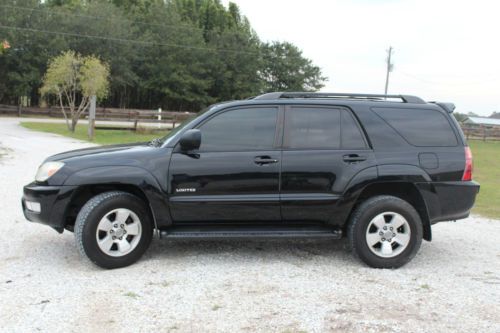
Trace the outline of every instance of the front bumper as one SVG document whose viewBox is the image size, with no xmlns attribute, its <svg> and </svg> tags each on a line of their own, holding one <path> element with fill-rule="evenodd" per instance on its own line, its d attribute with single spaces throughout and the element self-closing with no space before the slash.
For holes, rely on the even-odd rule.
<svg viewBox="0 0 500 333">
<path fill-rule="evenodd" d="M 39 185 L 34 182 L 25 186 L 23 190 L 23 196 L 21 202 L 24 215 L 28 221 L 49 225 L 62 233 L 65 225 L 65 220 L 66 210 L 72 194 L 76 186 L 45 186 Z M 37 211 L 36 205 L 29 210 L 28 206 L 34 206 L 28 203 L 39 203 L 40 207 L 40 211 Z"/>
<path fill-rule="evenodd" d="M 468 217 L 475 202 L 476 197 L 479 192 L 480 187 L 479 183 L 472 181 L 452 181 L 448 182 L 443 182 L 421 183 L 417 184 L 426 204 L 428 210 L 430 222 L 433 224 L 440 221 L 446 221 L 462 219 Z"/>
</svg>

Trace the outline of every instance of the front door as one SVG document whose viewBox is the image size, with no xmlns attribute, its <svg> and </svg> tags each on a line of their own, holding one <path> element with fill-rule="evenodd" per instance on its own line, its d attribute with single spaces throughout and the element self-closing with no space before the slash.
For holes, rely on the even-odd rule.
<svg viewBox="0 0 500 333">
<path fill-rule="evenodd" d="M 169 185 L 171 213 L 174 223 L 197 222 L 220 222 L 233 223 L 256 222 L 281 222 L 279 195 L 279 177 L 281 162 L 281 152 L 279 148 L 278 118 L 279 106 L 249 106 L 226 110 L 217 113 L 197 127 L 201 132 L 202 137 L 199 151 L 188 154 L 180 152 L 173 153 L 169 169 Z"/>
<path fill-rule="evenodd" d="M 282 205 L 282 216 L 284 222 L 311 222 L 326 223 L 336 216 L 336 206 L 349 182 L 356 174 L 366 168 L 376 165 L 374 155 L 367 142 L 352 112 L 346 108 L 319 106 L 305 106 L 295 105 L 286 107 L 284 115 L 285 130 L 283 143 L 281 197 Z"/>
</svg>

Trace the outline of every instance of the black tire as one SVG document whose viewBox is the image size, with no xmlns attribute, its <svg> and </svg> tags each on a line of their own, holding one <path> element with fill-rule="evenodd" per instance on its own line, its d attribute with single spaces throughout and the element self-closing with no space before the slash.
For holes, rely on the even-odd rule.
<svg viewBox="0 0 500 333">
<path fill-rule="evenodd" d="M 153 225 L 147 208 L 143 201 L 134 195 L 125 192 L 117 191 L 113 191 L 100 194 L 90 199 L 81 209 L 76 219 L 74 231 L 77 247 L 81 254 L 100 267 L 110 269 L 128 266 L 137 261 L 144 253 L 148 248 L 152 240 L 153 232 Z M 132 251 L 122 256 L 112 256 L 107 254 L 100 249 L 97 241 L 96 234 L 99 223 L 104 216 L 115 209 L 125 208 L 136 214 L 140 221 L 141 229 L 141 234 L 137 244 Z"/>
<path fill-rule="evenodd" d="M 422 241 L 423 229 L 421 220 L 419 215 L 413 206 L 407 202 L 399 198 L 386 195 L 371 197 L 365 201 L 356 208 L 351 217 L 348 227 L 348 235 L 350 248 L 363 262 L 372 267 L 377 268 L 397 268 L 402 266 L 409 262 L 415 256 L 419 249 Z M 402 252 L 395 256 L 389 258 L 380 256 L 374 253 L 370 248 L 367 242 L 367 229 L 372 221 L 376 216 L 386 212 L 394 212 L 403 216 L 408 223 L 411 232 L 408 245 Z"/>
</svg>

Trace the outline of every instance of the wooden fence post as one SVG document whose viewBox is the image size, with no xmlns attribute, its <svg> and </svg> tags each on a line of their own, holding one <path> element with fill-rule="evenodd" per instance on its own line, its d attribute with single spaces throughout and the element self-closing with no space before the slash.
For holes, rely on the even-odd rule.
<svg viewBox="0 0 500 333">
<path fill-rule="evenodd" d="M 91 97 L 91 101 L 89 110 L 88 127 L 88 134 L 89 140 L 93 140 L 94 136 L 95 123 L 96 113 L 96 96 L 94 95 L 92 96 Z"/>
</svg>

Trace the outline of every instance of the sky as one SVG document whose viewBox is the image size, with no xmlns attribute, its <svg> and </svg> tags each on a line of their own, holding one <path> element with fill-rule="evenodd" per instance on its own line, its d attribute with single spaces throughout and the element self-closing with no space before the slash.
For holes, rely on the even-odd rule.
<svg viewBox="0 0 500 333">
<path fill-rule="evenodd" d="M 262 41 L 288 41 L 297 45 L 314 64 L 318 65 L 329 79 L 322 91 L 331 92 L 384 93 L 387 50 L 391 45 L 394 49 L 393 57 L 394 69 L 390 76 L 389 94 L 407 94 L 416 95 L 428 101 L 454 102 L 457 107 L 456 112 L 473 112 L 486 117 L 494 111 L 500 112 L 500 1 L 488 0 L 461 1 L 432 0 L 233 0 L 249 20 Z"/>
</svg>

